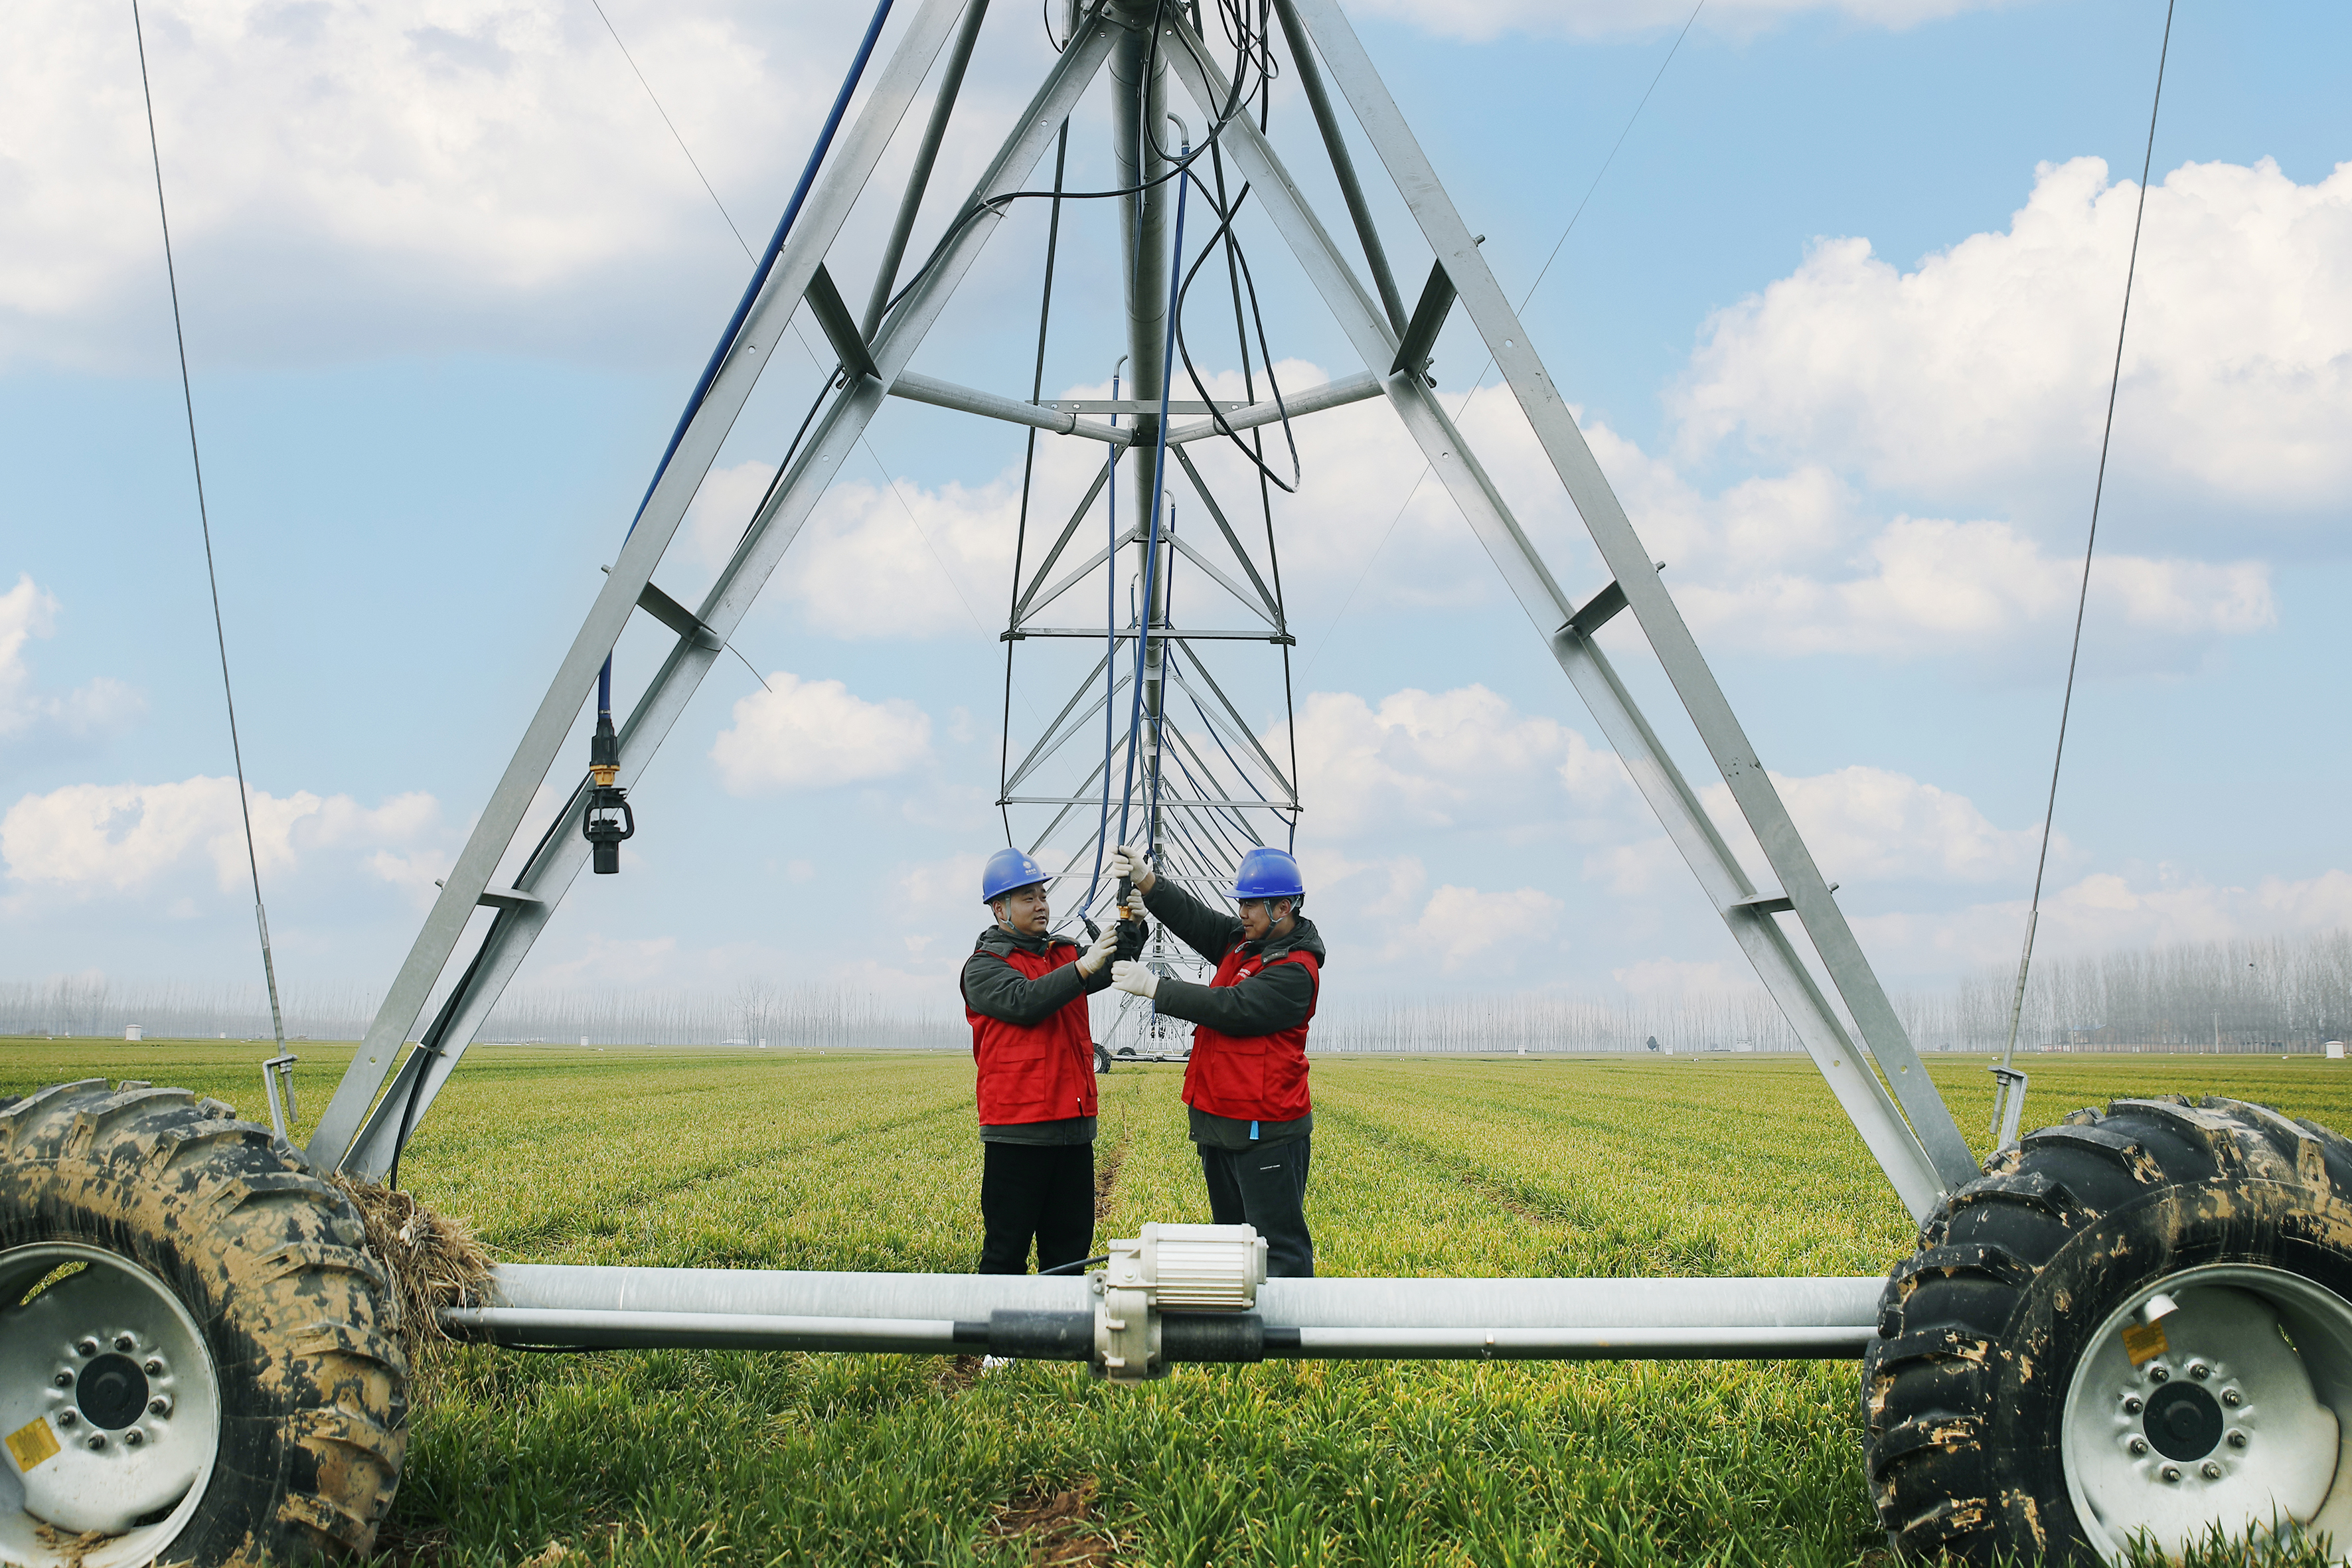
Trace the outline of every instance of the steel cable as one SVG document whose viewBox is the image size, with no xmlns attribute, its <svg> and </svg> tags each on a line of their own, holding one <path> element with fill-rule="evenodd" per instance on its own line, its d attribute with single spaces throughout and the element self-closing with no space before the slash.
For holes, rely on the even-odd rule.
<svg viewBox="0 0 2352 1568">
<path fill-rule="evenodd" d="M 215 632 L 245 843 L 256 900 L 257 923 L 278 1055 L 285 1056 L 285 1033 L 258 869 L 247 782 L 243 766 L 214 551 L 210 531 L 192 387 L 160 160 L 160 149 L 143 41 L 143 25 L 136 0 L 131 5 L 162 233 L 195 489 Z"/>
<path fill-rule="evenodd" d="M 2168 0 L 2138 193 L 2110 385 L 2068 663 L 2042 836 L 2001 1068 L 2010 1069 L 2019 1032 L 2054 817 L 2054 810 L 2087 605 L 2087 595 L 2120 380 L 2120 374 L 2155 140 L 2173 14 L 2173 0 Z"/>
</svg>

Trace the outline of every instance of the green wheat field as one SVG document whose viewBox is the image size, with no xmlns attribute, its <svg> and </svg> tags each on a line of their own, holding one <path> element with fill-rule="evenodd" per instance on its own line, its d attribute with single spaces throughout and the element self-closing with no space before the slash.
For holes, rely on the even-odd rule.
<svg viewBox="0 0 2352 1568">
<path fill-rule="evenodd" d="M 1092 1564 L 1856 1564 L 1886 1561 L 1861 1472 L 1856 1363 L 1297 1363 L 1185 1369 L 1141 1391 L 1097 1385 L 1079 1367 L 1025 1363 L 983 1374 L 945 1359 L 659 1352 L 534 1354 L 448 1346 L 421 1368 L 407 1475 L 383 1546 L 388 1561 L 446 1564 L 1087 1563 Z M 1910 1247 L 1913 1227 L 1807 1061 L 1775 1057 L 1640 1058 L 1318 1058 L 1312 1074 L 1318 1118 L 1308 1211 L 1327 1275 L 1881 1274 Z M 476 1048 L 410 1148 L 403 1181 L 422 1201 L 471 1221 L 503 1261 L 961 1272 L 977 1257 L 979 1163 L 969 1058 L 938 1055 L 508 1047 Z M 2352 1128 L 2352 1068 L 2310 1058 L 2034 1058 L 2028 1126 L 2127 1094 L 2226 1093 Z M 1132 1235 L 1144 1221 L 1208 1218 L 1172 1067 L 1130 1067 L 1103 1079 L 1099 1238 Z M 141 1079 L 216 1095 L 261 1118 L 260 1045 L 0 1039 L 0 1095 L 69 1078 Z M 1984 1058 L 1931 1064 L 1964 1130 L 1980 1143 L 1991 1098 Z M 299 1137 L 331 1093 L 351 1047 L 302 1044 Z"/>
</svg>

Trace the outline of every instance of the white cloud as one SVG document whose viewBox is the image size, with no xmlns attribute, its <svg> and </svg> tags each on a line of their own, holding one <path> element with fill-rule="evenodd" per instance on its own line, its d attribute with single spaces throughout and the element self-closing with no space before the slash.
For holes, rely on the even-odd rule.
<svg viewBox="0 0 2352 1568">
<path fill-rule="evenodd" d="M 0 819 L 0 858 L 16 881 L 90 891 L 136 891 L 194 865 L 209 864 L 217 888 L 235 890 L 247 880 L 247 852 L 235 779 L 201 775 L 183 781 L 155 784 L 77 784 L 19 798 Z M 439 823 L 438 805 L 428 794 L 406 793 L 371 809 L 342 795 L 322 797 L 305 791 L 279 798 L 257 790 L 250 796 L 255 856 L 264 875 L 293 870 L 310 851 L 361 846 L 376 851 L 364 861 L 388 880 L 405 880 L 396 860 L 377 864 L 385 847 L 404 847 L 433 832 Z"/>
<path fill-rule="evenodd" d="M 667 936 L 640 939 L 617 939 L 592 932 L 578 943 L 579 951 L 572 956 L 533 967 L 532 984 L 555 991 L 574 991 L 584 985 L 616 986 L 641 985 L 675 981 L 683 966 L 677 939 Z"/>
<path fill-rule="evenodd" d="M 1979 883 L 2030 872 L 2039 844 L 2039 826 L 2012 829 L 1997 828 L 1967 797 L 1893 771 L 1857 765 L 1814 776 L 1769 775 L 1825 876 L 1832 880 L 1918 879 Z M 1706 807 L 1723 824 L 1743 823 L 1727 784 L 1717 784 L 1700 792 Z M 2053 837 L 2053 855 L 2062 865 L 2074 852 L 2063 834 Z"/>
<path fill-rule="evenodd" d="M 1660 834 L 1632 842 L 1597 849 L 1585 856 L 1581 873 L 1586 879 L 1603 882 L 1612 895 L 1630 899 L 1649 893 L 1666 879 L 1688 876 L 1685 862 L 1670 839 Z"/>
<path fill-rule="evenodd" d="M 28 574 L 23 574 L 14 587 L 0 595 L 0 737 L 21 736 L 35 731 L 47 731 L 78 738 L 117 728 L 144 710 L 144 699 L 119 681 L 101 676 L 61 698 L 37 693 L 26 652 L 31 638 L 52 637 L 60 605 L 53 594 L 40 587 Z"/>
<path fill-rule="evenodd" d="M 1481 685 L 1437 693 L 1410 689 L 1388 694 L 1375 707 L 1355 693 L 1310 692 L 1296 722 L 1303 798 L 1313 802 L 1305 827 L 1318 839 L 1340 839 L 1406 827 L 1556 826 L 1572 806 L 1587 815 L 1613 802 L 1627 781 L 1613 753 L 1595 750 L 1580 732 L 1549 717 L 1520 715 L 1507 700 Z M 1277 729 L 1266 744 L 1277 752 L 1282 739 Z"/>
<path fill-rule="evenodd" d="M 1017 472 L 975 487 L 950 484 L 934 490 L 898 478 L 886 485 L 857 478 L 835 484 L 820 500 L 778 570 L 775 589 L 812 628 L 845 638 L 930 637 L 1000 630 L 1012 562 L 1018 489 Z"/>
<path fill-rule="evenodd" d="M 1621 986 L 1639 996 L 1649 997 L 1690 994 L 1707 994 L 1753 988 L 1755 982 L 1752 971 L 1738 970 L 1719 961 L 1685 961 L 1651 958 L 1612 970 L 1612 975 Z"/>
<path fill-rule="evenodd" d="M 260 357 L 518 343 L 563 353 L 594 353 L 618 337 L 651 342 L 726 309 L 744 265 L 731 236 L 594 10 L 562 0 L 437 0 L 391 8 L 353 0 L 152 0 L 144 8 L 146 47 L 183 288 L 196 280 L 194 329 L 220 353 Z M 162 294 L 161 249 L 130 18 L 65 0 L 31 0 L 11 9 L 12 37 L 0 68 L 0 354 L 102 361 L 146 339 Z M 864 7 L 764 5 L 746 0 L 662 6 L 608 3 L 606 7 L 680 132 L 755 246 L 779 212 L 864 26 Z M 960 102 L 959 125 L 999 122 L 1013 107 L 985 58 Z M 984 48 L 1041 65 L 1049 56 L 1035 27 L 994 29 Z M 954 187 L 987 149 L 950 141 L 938 178 Z M 613 297 L 658 277 L 669 285 L 639 309 L 612 310 Z"/>
<path fill-rule="evenodd" d="M 1386 963 L 1423 966 L 1433 957 L 1440 973 L 1456 974 L 1475 967 L 1482 975 L 1513 973 L 1520 958 L 1548 945 L 1565 905 L 1533 887 L 1496 892 L 1447 884 L 1433 890 L 1416 920 L 1393 931 L 1380 954 Z"/>
<path fill-rule="evenodd" d="M 1715 317 L 1675 402 L 1693 451 L 1738 437 L 1758 450 L 1833 466 L 1885 486 L 2018 496 L 2054 475 L 2083 489 L 2100 437 L 2137 190 L 2131 183 L 2108 184 L 2103 160 L 2082 158 L 2040 168 L 2035 187 L 2005 232 L 1979 233 L 1902 271 L 1875 258 L 1866 238 L 1821 240 L 1794 273 Z M 2352 498 L 2352 450 L 2339 437 L 2352 413 L 2352 163 L 2313 185 L 2297 184 L 2267 159 L 2257 164 L 2185 163 L 2148 193 L 2109 472 L 2187 481 L 2212 495 L 2252 505 L 2303 509 Z"/>
<path fill-rule="evenodd" d="M 2242 937 L 2300 934 L 2352 925 L 2352 874 L 2335 868 L 2304 879 L 2267 877 L 2247 885 L 2211 882 L 2160 868 L 2151 875 L 2136 878 L 2111 872 L 2095 872 L 2045 895 L 2036 930 L 2036 954 L 2057 956 Z M 1890 972 L 1949 974 L 1989 964 L 2015 965 L 2027 916 L 2026 900 L 1980 904 L 1948 913 L 1889 913 L 1855 919 L 1856 933 L 1880 967 Z"/>
<path fill-rule="evenodd" d="M 1407 21 L 1441 35 L 1484 42 L 1510 31 L 1585 37 L 1634 31 L 1679 28 L 1692 16 L 1692 7 L 1679 0 L 1493 0 L 1489 4 L 1465 5 L 1454 0 L 1358 0 L 1349 9 L 1358 16 L 1383 16 Z M 1722 30 L 1745 33 L 1806 12 L 1827 11 L 1864 24 L 1900 28 L 1999 4 L 2003 0 L 1717 0 L 1705 13 L 1711 26 Z"/>
<path fill-rule="evenodd" d="M 729 793 L 745 796 L 772 789 L 810 789 L 889 777 L 924 762 L 929 755 L 930 718 L 912 703 L 898 698 L 874 704 L 856 697 L 838 679 L 805 680 L 788 672 L 775 671 L 768 679 L 768 689 L 748 694 L 733 705 L 733 727 L 719 732 L 709 753 Z"/>
<path fill-rule="evenodd" d="M 1668 563 L 1668 584 L 1691 622 L 1711 646 L 1754 647 L 1779 654 L 1841 653 L 1901 657 L 2022 651 L 2021 634 L 2070 628 L 2081 584 L 2079 519 L 2053 549 L 2019 521 L 1946 520 L 1876 513 L 1829 468 L 1807 460 L 1787 473 L 1748 479 L 1710 497 L 1676 468 L 1596 421 L 1585 429 L 1593 448 L 1649 545 Z M 2091 605 L 2101 625 L 2130 635 L 2104 640 L 2102 656 L 2136 663 L 2177 661 L 2180 650 L 2216 637 L 2250 635 L 2276 624 L 2270 565 L 2258 560 L 2221 562 L 2135 553 L 2110 546 L 2098 553 L 2091 578 Z"/>
<path fill-rule="evenodd" d="M 731 556 L 775 472 L 773 464 L 754 460 L 712 469 L 706 476 L 688 510 L 672 548 L 673 558 L 713 570 L 722 567 Z"/>
</svg>

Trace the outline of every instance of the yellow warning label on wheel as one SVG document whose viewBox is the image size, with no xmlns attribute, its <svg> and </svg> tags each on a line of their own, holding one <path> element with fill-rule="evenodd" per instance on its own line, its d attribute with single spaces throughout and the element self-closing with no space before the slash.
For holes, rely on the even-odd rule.
<svg viewBox="0 0 2352 1568">
<path fill-rule="evenodd" d="M 2160 1322 L 2144 1325 L 2126 1325 L 2122 1331 L 2122 1340 L 2130 1362 L 2136 1367 L 2167 1352 L 2169 1346 Z"/>
<path fill-rule="evenodd" d="M 8 1435 L 5 1440 L 7 1449 L 21 1472 L 28 1472 L 60 1452 L 60 1447 L 47 1418 L 42 1417 Z"/>
</svg>

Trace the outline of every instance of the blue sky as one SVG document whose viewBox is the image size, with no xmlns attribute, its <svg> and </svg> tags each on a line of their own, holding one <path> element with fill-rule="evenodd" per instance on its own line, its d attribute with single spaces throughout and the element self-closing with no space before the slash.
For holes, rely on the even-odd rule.
<svg viewBox="0 0 2352 1568">
<path fill-rule="evenodd" d="M 1889 983 L 1933 986 L 2014 953 L 2031 879 L 2163 10 L 2158 4 L 1756 0 L 1705 6 L 1526 310 L 1526 321 Z M 748 264 L 592 8 L 571 0 L 448 0 L 418 19 L 355 4 L 152 5 L 149 42 L 227 627 L 280 969 L 292 988 L 387 982 L 589 600 Z M 2352 917 L 2341 679 L 2352 454 L 2352 139 L 2336 83 L 2352 23 L 2337 6 L 2189 5 L 2176 21 L 2042 939 L 2061 952 L 2327 928 Z M 128 17 L 57 2 L 27 10 L 28 42 L 0 70 L 0 974 L 245 980 L 257 969 Z M 995 843 L 1003 616 L 1021 443 L 1009 430 L 893 402 L 735 640 L 774 692 L 730 660 L 708 682 L 644 783 L 625 876 L 579 881 L 521 984 L 684 986 L 839 979 L 944 1005 L 977 918 L 974 870 Z M 1307 484 L 1276 513 L 1293 622 L 1307 866 L 1341 973 L 1369 991 L 1640 994 L 1743 981 L 1738 957 L 1437 486 L 1378 404 L 1301 424 Z M 1527 291 L 1690 12 L 1650 0 L 1386 1 L 1356 9 L 1368 44 L 1513 297 Z M 862 20 L 842 7 L 608 2 L 606 9 L 744 234 L 772 227 Z M 1032 203 L 994 240 L 916 369 L 1025 395 L 1044 216 Z M 749 510 L 814 385 L 806 361 L 779 369 L 749 408 L 656 581 L 691 602 Z M 1048 393 L 1100 388 L 1120 345 L 1107 214 L 1073 210 L 1047 364 Z M 1593 556 L 1504 395 L 1486 389 L 1463 421 L 1572 592 L 1600 586 Z M 992 15 L 940 185 L 965 186 L 1049 55 L 1034 14 Z M 1300 382 L 1359 369 L 1269 228 L 1243 224 L 1276 352 Z M 1280 672 L 1260 651 L 1223 666 L 1261 734 L 1283 741 Z M 1015 730 L 1027 733 L 1073 678 L 1044 653 L 1016 668 Z M 845 243 L 867 266 L 916 130 L 908 126 Z M 1108 181 L 1100 91 L 1073 123 L 1073 184 Z M 1045 441 L 1039 494 L 1067 507 L 1097 450 Z M 1274 139 L 1318 194 L 1304 102 L 1276 84 Z M 1429 264 L 1391 190 L 1373 193 L 1409 294 Z M 1458 400 L 1484 355 L 1459 323 L 1439 345 L 1440 391 Z M 647 678 L 667 635 L 640 624 L 616 658 L 625 695 Z M 1667 703 L 1631 640 L 1612 637 L 1645 700 Z"/>
</svg>

